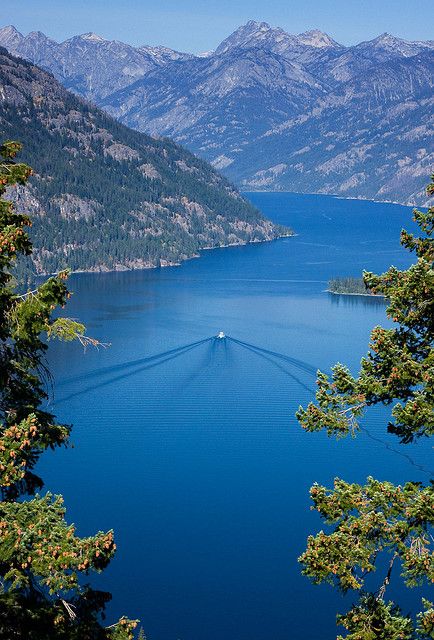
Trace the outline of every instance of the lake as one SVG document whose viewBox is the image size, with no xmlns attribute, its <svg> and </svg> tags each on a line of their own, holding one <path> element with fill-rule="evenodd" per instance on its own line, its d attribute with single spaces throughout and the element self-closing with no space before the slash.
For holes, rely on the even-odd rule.
<svg viewBox="0 0 434 640">
<path fill-rule="evenodd" d="M 123 614 L 140 619 L 149 640 L 316 640 L 336 637 L 335 613 L 351 606 L 351 595 L 343 598 L 329 586 L 313 586 L 301 573 L 297 561 L 308 535 L 323 527 L 319 517 L 309 510 L 308 488 L 316 481 L 330 486 L 335 476 L 361 483 L 369 475 L 398 482 L 428 479 L 433 467 L 431 446 L 427 441 L 404 447 L 386 433 L 387 409 L 370 409 L 363 423 L 364 431 L 356 438 L 336 441 L 321 434 L 305 434 L 294 418 L 296 409 L 311 399 L 317 367 L 328 370 L 337 360 L 348 364 L 355 373 L 362 355 L 366 352 L 370 328 L 385 321 L 383 300 L 360 297 L 340 297 L 324 292 L 330 276 L 358 276 L 364 268 L 381 272 L 391 264 L 406 268 L 412 257 L 399 246 L 400 227 L 412 228 L 410 209 L 398 205 L 283 193 L 253 193 L 247 195 L 269 218 L 292 227 L 298 236 L 261 244 L 203 252 L 202 257 L 169 269 L 103 274 L 81 274 L 71 277 L 70 288 L 75 292 L 67 313 L 85 322 L 89 334 L 111 344 L 110 348 L 83 352 L 78 345 L 50 344 L 49 362 L 56 380 L 51 405 L 59 419 L 73 424 L 73 448 L 45 454 L 39 466 L 48 490 L 64 494 L 69 518 L 82 536 L 113 527 L 119 551 L 107 571 L 91 580 L 96 587 L 113 592 L 113 601 L 107 612 L 107 625 Z M 402 589 L 396 575 L 388 591 L 408 610 L 418 610 L 421 591 Z M 232 339 L 214 340 L 220 330 Z"/>
</svg>

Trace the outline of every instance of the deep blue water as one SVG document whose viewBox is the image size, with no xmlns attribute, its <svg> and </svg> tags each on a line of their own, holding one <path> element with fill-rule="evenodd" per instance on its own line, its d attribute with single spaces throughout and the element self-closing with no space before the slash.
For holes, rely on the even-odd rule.
<svg viewBox="0 0 434 640">
<path fill-rule="evenodd" d="M 356 438 L 337 442 L 319 434 L 304 434 L 293 416 L 299 405 L 310 401 L 317 366 L 326 369 L 339 360 L 355 369 L 366 350 L 370 328 L 385 321 L 384 303 L 375 299 L 333 296 L 323 291 L 331 275 L 359 275 L 363 267 L 381 272 L 390 264 L 406 267 L 411 259 L 398 243 L 401 226 L 411 227 L 411 210 L 402 206 L 290 194 L 248 194 L 267 216 L 293 227 L 299 236 L 264 244 L 204 252 L 202 257 L 175 268 L 127 273 L 73 276 L 70 282 L 74 295 L 67 313 L 86 322 L 89 334 L 111 343 L 110 348 L 83 352 L 77 345 L 52 344 L 49 358 L 55 377 L 54 409 L 60 419 L 74 424 L 72 448 L 45 455 L 40 465 L 47 489 L 64 494 L 69 516 L 83 535 L 114 527 L 119 551 L 109 569 L 93 581 L 96 586 L 114 593 L 106 624 L 124 613 L 140 619 L 149 640 L 316 640 L 336 637 L 335 614 L 351 604 L 328 586 L 315 587 L 300 574 L 297 557 L 303 551 L 307 535 L 322 528 L 318 516 L 309 511 L 308 489 L 315 480 L 330 485 L 335 476 L 362 483 L 368 475 L 397 482 L 427 479 L 432 465 L 430 444 L 403 447 L 385 433 L 386 409 L 370 410 L 363 424 L 366 430 Z M 388 594 L 397 596 L 408 611 L 420 602 L 420 592 L 401 589 L 395 579 Z M 204 340 L 222 331 L 241 342 Z"/>
</svg>

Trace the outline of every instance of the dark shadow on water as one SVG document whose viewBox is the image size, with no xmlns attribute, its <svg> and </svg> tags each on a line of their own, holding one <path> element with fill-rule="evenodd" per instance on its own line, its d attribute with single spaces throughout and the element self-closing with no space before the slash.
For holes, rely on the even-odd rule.
<svg viewBox="0 0 434 640">
<path fill-rule="evenodd" d="M 215 345 L 214 346 L 215 339 L 212 338 L 207 341 L 208 342 L 206 350 L 202 358 L 196 366 L 179 386 L 178 389 L 183 390 L 200 376 L 203 376 L 205 371 L 209 368 L 212 363 L 214 359 Z"/>
<path fill-rule="evenodd" d="M 104 387 L 128 378 L 144 371 L 152 369 L 186 354 L 202 345 L 209 343 L 203 358 L 183 383 L 182 388 L 190 384 L 208 368 L 219 354 L 224 354 L 224 363 L 229 364 L 231 350 L 228 345 L 233 343 L 257 355 L 261 358 L 272 364 L 288 376 L 314 397 L 316 391 L 307 385 L 280 363 L 275 361 L 276 358 L 295 367 L 311 376 L 316 377 L 317 369 L 308 363 L 278 352 L 272 351 L 228 336 L 223 340 L 213 337 L 207 338 L 151 356 L 92 371 L 82 376 L 77 376 L 63 381 L 64 384 L 96 377 L 134 367 L 138 367 L 131 371 L 118 375 L 70 394 L 52 403 L 56 406 L 87 393 Z M 388 450 L 404 458 L 415 468 L 431 477 L 434 473 L 413 460 L 411 456 L 393 447 L 386 441 L 374 435 L 365 427 L 360 427 L 361 431 L 374 441 L 380 443 Z"/>
<path fill-rule="evenodd" d="M 143 371 L 152 369 L 177 358 L 185 354 L 212 339 L 210 338 L 191 344 L 193 346 L 185 347 L 181 350 L 179 349 L 167 357 L 160 359 L 156 362 L 146 364 L 137 368 L 130 372 L 115 376 L 98 384 L 92 385 L 70 394 L 52 403 L 56 406 L 69 400 L 89 392 L 112 384 L 135 375 Z"/>
<path fill-rule="evenodd" d="M 222 339 L 215 337 L 213 340 L 213 350 L 214 356 L 218 358 L 220 362 L 228 363 L 232 361 L 230 348 L 228 348 L 229 340 L 228 338 Z"/>
<path fill-rule="evenodd" d="M 381 296 L 355 295 L 335 294 L 328 292 L 328 296 L 332 305 L 353 308 L 362 306 L 366 308 L 375 308 L 384 309 L 388 303 L 387 299 Z"/>
<path fill-rule="evenodd" d="M 150 356 L 117 364 L 99 369 L 95 369 L 82 375 L 66 378 L 59 382 L 56 386 L 60 387 L 70 383 L 84 380 L 109 374 L 131 367 L 152 362 L 183 351 L 200 345 L 212 340 L 212 338 L 207 338 L 195 342 L 180 346 L 176 348 Z"/>
<path fill-rule="evenodd" d="M 263 354 L 279 358 L 301 370 L 302 370 L 311 375 L 316 376 L 318 369 L 306 362 L 296 359 L 284 354 L 266 349 L 253 344 L 238 340 L 231 337 L 226 338 L 241 346 L 247 347 Z"/>
<path fill-rule="evenodd" d="M 274 360 L 270 356 L 266 355 L 260 350 L 251 347 L 241 343 L 237 341 L 237 342 L 241 347 L 254 353 L 258 356 L 271 363 L 281 371 L 287 375 L 296 382 L 303 388 L 311 394 L 313 395 L 315 394 L 315 390 L 308 386 L 296 376 L 290 372 L 282 365 Z"/>
<path fill-rule="evenodd" d="M 227 338 L 227 339 L 255 353 L 259 356 L 272 363 L 282 371 L 288 375 L 314 397 L 316 393 L 314 389 L 308 386 L 282 366 L 272 360 L 271 356 L 277 357 L 290 363 L 308 373 L 316 377 L 317 370 L 307 363 L 292 358 L 280 353 L 267 350 L 233 338 Z M 372 434 L 368 428 L 360 426 L 360 430 L 367 435 L 370 439 L 383 445 L 388 450 L 404 458 L 414 467 L 431 478 L 434 474 L 434 472 L 429 470 L 415 461 L 410 455 L 394 447 L 384 440 Z"/>
</svg>

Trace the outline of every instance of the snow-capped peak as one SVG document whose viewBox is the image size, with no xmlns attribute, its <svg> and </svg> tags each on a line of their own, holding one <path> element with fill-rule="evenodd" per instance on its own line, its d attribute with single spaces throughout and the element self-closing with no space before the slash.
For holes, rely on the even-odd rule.
<svg viewBox="0 0 434 640">
<path fill-rule="evenodd" d="M 95 42 L 104 42 L 105 40 L 104 38 L 93 32 L 89 32 L 78 36 L 78 37 L 83 40 Z"/>
<path fill-rule="evenodd" d="M 318 48 L 322 48 L 333 47 L 341 46 L 327 34 L 317 29 L 313 29 L 302 33 L 297 36 L 298 40 L 303 44 L 314 47 Z"/>
</svg>

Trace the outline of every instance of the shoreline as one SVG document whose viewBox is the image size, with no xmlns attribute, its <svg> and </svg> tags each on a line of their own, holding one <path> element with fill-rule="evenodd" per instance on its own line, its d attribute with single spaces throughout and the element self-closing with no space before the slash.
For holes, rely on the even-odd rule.
<svg viewBox="0 0 434 640">
<path fill-rule="evenodd" d="M 386 299 L 386 296 L 383 294 L 362 293 L 354 292 L 338 292 L 327 289 L 323 291 L 334 295 L 355 296 L 360 296 L 365 297 L 382 299 Z"/>
<path fill-rule="evenodd" d="M 259 244 L 276 241 L 285 238 L 298 236 L 297 232 L 293 231 L 289 233 L 278 235 L 274 238 L 263 240 L 252 240 L 244 242 L 214 246 L 208 246 L 198 249 L 198 253 L 184 258 L 177 262 L 168 262 L 164 264 L 157 265 L 137 266 L 129 266 L 119 265 L 115 268 L 95 268 L 70 270 L 70 274 L 96 274 L 128 272 L 180 266 L 187 261 L 200 258 L 201 251 L 207 251 L 226 248 L 246 246 L 252 244 Z M 251 193 L 286 194 L 309 196 L 315 195 L 328 197 L 341 200 L 359 201 L 370 202 L 378 204 L 390 204 L 402 206 L 407 208 L 420 206 L 424 205 L 411 205 L 400 202 L 387 200 L 376 200 L 360 197 L 347 197 L 334 194 L 327 194 L 315 192 L 307 193 L 280 190 L 276 191 L 262 190 L 258 190 L 249 191 L 239 191 L 242 195 Z M 355 293 L 341 293 L 324 290 L 335 295 L 358 295 L 362 296 L 383 298 L 386 296 L 373 294 Z M 33 278 L 39 278 L 56 275 L 57 272 L 41 272 L 43 273 L 34 274 Z"/>
<path fill-rule="evenodd" d="M 413 204 L 391 200 L 377 200 L 361 196 L 343 196 L 338 194 L 315 192 L 302 192 L 283 190 L 263 190 L 259 189 L 251 190 L 240 190 L 241 194 L 255 193 L 294 194 L 292 195 L 308 196 L 312 195 L 323 196 L 343 200 L 347 200 L 365 202 L 372 202 L 378 204 L 390 204 L 402 206 L 409 208 L 428 208 L 430 204 L 419 204 L 411 203 Z"/>
<path fill-rule="evenodd" d="M 119 264 L 119 268 L 105 269 L 97 269 L 97 268 L 70 270 L 68 274 L 95 274 L 118 273 L 138 271 L 177 267 L 182 266 L 183 263 L 192 260 L 201 258 L 200 252 L 205 251 L 209 251 L 221 249 L 240 247 L 256 244 L 261 244 L 269 242 L 273 242 L 285 238 L 290 238 L 295 237 L 299 234 L 292 232 L 283 234 L 278 235 L 274 238 L 259 240 L 252 240 L 245 242 L 236 243 L 214 246 L 203 247 L 199 249 L 199 253 L 187 257 L 177 262 L 168 262 L 164 264 L 156 265 L 128 267 Z M 53 277 L 60 271 L 56 272 L 44 272 L 33 275 L 36 278 Z M 66 267 L 61 271 L 69 269 Z"/>
</svg>

